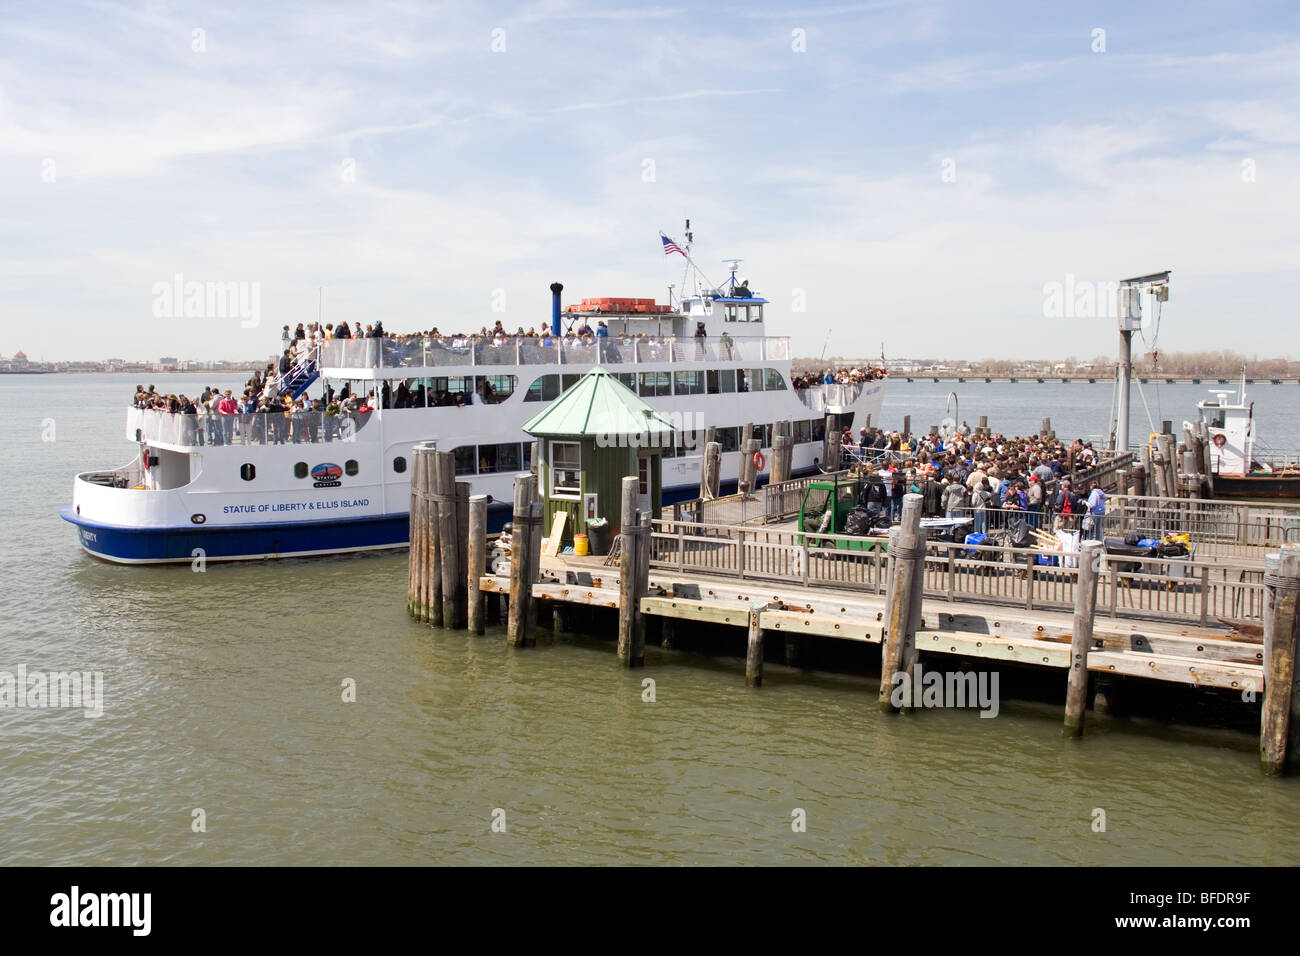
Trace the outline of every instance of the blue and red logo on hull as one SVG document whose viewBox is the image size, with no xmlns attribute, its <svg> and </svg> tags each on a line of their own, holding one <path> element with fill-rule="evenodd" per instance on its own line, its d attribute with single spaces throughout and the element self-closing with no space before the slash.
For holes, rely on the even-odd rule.
<svg viewBox="0 0 1300 956">
<path fill-rule="evenodd" d="M 343 470 L 339 465 L 332 463 L 318 463 L 311 470 L 310 475 L 316 488 L 340 487 Z"/>
</svg>

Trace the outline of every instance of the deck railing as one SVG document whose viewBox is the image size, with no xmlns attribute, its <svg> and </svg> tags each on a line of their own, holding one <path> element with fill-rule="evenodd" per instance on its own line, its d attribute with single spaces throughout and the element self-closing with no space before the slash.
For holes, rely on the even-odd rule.
<svg viewBox="0 0 1300 956">
<path fill-rule="evenodd" d="M 826 385 L 809 386 L 797 389 L 796 393 L 802 402 L 811 410 L 818 413 L 825 413 L 828 409 L 849 407 L 856 402 L 867 389 L 879 385 L 880 380 L 874 380 L 855 383 L 838 383 Z"/>
<path fill-rule="evenodd" d="M 709 525 L 665 519 L 653 522 L 651 566 L 665 572 L 702 573 L 810 586 L 850 587 L 883 596 L 888 586 L 888 557 L 885 549 L 845 550 L 863 545 L 862 537 L 805 534 L 762 527 Z M 1264 590 L 1262 567 L 1186 558 L 1144 558 L 1110 555 L 1104 559 L 1099 580 L 1098 610 L 1114 618 L 1128 616 L 1208 623 L 1215 620 L 1262 623 Z M 929 541 L 925 561 L 925 594 L 951 601 L 974 601 L 1032 609 L 1067 611 L 1073 609 L 1079 551 L 1043 552 L 1000 545 L 969 546 L 961 543 Z M 1040 554 L 1052 564 L 1038 564 Z"/>
<path fill-rule="evenodd" d="M 427 337 L 335 339 L 321 343 L 321 367 L 334 369 L 357 368 L 426 368 L 523 366 L 527 365 L 592 366 L 661 363 L 746 363 L 790 359 L 789 337 L 733 337 L 729 335 L 680 339 L 670 336 L 638 337 L 613 335 L 602 337 L 544 339 L 530 336 L 464 336 L 435 339 Z"/>
<path fill-rule="evenodd" d="M 233 445 L 256 445 L 356 441 L 359 432 L 370 419 L 372 413 L 332 414 L 324 411 L 298 410 L 287 416 L 283 412 L 191 415 L 132 408 L 127 411 L 127 438 L 132 441 L 189 447 Z"/>
</svg>

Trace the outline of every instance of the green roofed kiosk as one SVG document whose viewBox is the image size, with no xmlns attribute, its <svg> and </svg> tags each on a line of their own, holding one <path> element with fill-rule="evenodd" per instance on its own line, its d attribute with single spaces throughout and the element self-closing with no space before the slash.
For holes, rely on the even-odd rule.
<svg viewBox="0 0 1300 956">
<path fill-rule="evenodd" d="M 538 440 L 539 493 L 544 504 L 543 529 L 551 528 L 556 513 L 567 512 L 565 541 L 570 544 L 574 534 L 586 534 L 589 519 L 604 518 L 618 531 L 622 478 L 632 476 L 639 478 L 640 508 L 660 517 L 662 447 L 674 440 L 675 426 L 607 371 L 597 368 L 583 375 L 581 379 L 523 426 L 524 431 Z"/>
</svg>

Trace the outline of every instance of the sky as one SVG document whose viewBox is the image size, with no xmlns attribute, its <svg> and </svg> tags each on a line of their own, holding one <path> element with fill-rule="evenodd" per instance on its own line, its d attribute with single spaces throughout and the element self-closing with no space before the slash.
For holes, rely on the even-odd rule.
<svg viewBox="0 0 1300 956">
<path fill-rule="evenodd" d="M 660 230 L 679 242 L 689 216 L 700 269 L 720 283 L 728 257 L 770 302 L 767 333 L 791 336 L 796 354 L 1025 358 L 1115 354 L 1115 319 L 1048 309 L 1049 292 L 1172 269 L 1156 343 L 1164 352 L 1227 348 L 1259 356 L 1294 355 L 1300 263 L 1300 8 L 1298 3 L 939 2 L 634 4 L 552 1 L 514 3 L 48 3 L 0 4 L 0 356 L 23 350 L 31 359 L 244 359 L 274 352 L 283 323 L 381 320 L 389 331 L 535 326 L 549 318 L 551 281 L 564 282 L 566 304 L 586 296 L 666 296 L 666 284 L 681 281 L 681 258 L 662 255 Z M 177 279 L 237 289 L 244 302 L 169 302 Z"/>
</svg>

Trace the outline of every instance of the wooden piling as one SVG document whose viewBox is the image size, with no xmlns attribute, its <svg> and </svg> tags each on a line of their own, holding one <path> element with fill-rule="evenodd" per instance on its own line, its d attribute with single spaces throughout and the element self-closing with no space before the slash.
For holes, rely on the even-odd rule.
<svg viewBox="0 0 1300 956">
<path fill-rule="evenodd" d="M 455 492 L 455 507 L 457 542 L 456 593 L 457 627 L 468 627 L 468 580 L 469 502 L 472 486 L 470 482 L 458 481 L 454 484 Z"/>
<path fill-rule="evenodd" d="M 802 639 L 798 634 L 786 633 L 784 639 L 784 654 L 785 662 L 788 667 L 796 668 L 802 666 Z"/>
<path fill-rule="evenodd" d="M 896 672 L 905 670 L 909 637 L 914 642 L 914 634 L 917 622 L 912 619 L 916 598 L 915 592 L 923 585 L 922 565 L 925 543 L 919 528 L 923 500 L 921 494 L 909 493 L 903 498 L 903 508 L 896 545 L 891 543 L 893 555 L 894 577 L 889 595 L 890 603 L 887 609 L 888 625 L 882 648 L 882 669 L 879 706 L 883 713 L 895 713 L 892 697 Z"/>
<path fill-rule="evenodd" d="M 746 663 L 746 686 L 761 687 L 763 678 L 763 660 L 764 648 L 763 631 L 760 624 L 760 609 L 750 609 L 749 618 Z"/>
<path fill-rule="evenodd" d="M 718 497 L 720 488 L 721 454 L 721 445 L 716 441 L 711 440 L 706 444 L 701 473 L 700 499 L 711 500 Z"/>
<path fill-rule="evenodd" d="M 533 486 L 536 478 L 530 474 L 520 474 L 515 478 L 511 541 L 510 590 L 507 629 L 508 644 L 515 647 L 526 647 L 527 633 L 526 622 L 532 600 L 529 572 L 530 557 L 529 538 L 531 527 L 531 507 L 534 495 Z"/>
<path fill-rule="evenodd" d="M 529 591 L 540 580 L 540 569 L 541 547 L 544 539 L 543 526 L 543 504 L 537 497 L 539 483 L 535 475 L 529 488 L 533 496 L 529 511 L 529 530 L 527 554 L 527 586 Z M 534 599 L 529 601 L 524 621 L 525 646 L 535 646 L 538 621 L 538 602 Z"/>
<path fill-rule="evenodd" d="M 1288 544 L 1281 549 L 1276 574 L 1265 575 L 1266 592 L 1272 592 L 1266 610 L 1271 620 L 1267 627 L 1266 663 L 1264 670 L 1264 698 L 1261 719 L 1260 751 L 1261 771 L 1271 777 L 1287 773 L 1288 764 L 1294 767 L 1299 760 L 1300 714 L 1295 713 L 1300 688 L 1297 684 L 1297 629 L 1300 625 L 1300 545 Z"/>
<path fill-rule="evenodd" d="M 1075 603 L 1071 639 L 1071 658 L 1068 679 L 1063 735 L 1067 737 L 1077 737 L 1083 734 L 1088 688 L 1088 655 L 1092 645 L 1097 596 L 1097 585 L 1104 546 L 1101 542 L 1089 540 L 1081 544 L 1075 591 Z"/>
<path fill-rule="evenodd" d="M 452 451 L 435 452 L 434 461 L 434 472 L 435 480 L 433 492 L 437 510 L 439 535 L 439 553 L 442 587 L 442 626 L 451 629 L 464 626 L 464 621 L 459 618 L 456 597 L 458 589 L 464 579 L 457 574 L 460 567 L 456 516 L 455 461 Z"/>
<path fill-rule="evenodd" d="M 756 458 L 761 452 L 761 443 L 759 439 L 753 437 L 744 447 L 743 463 L 746 469 L 746 487 L 742 490 L 746 493 L 753 493 L 757 490 L 758 470 Z"/>
<path fill-rule="evenodd" d="M 1167 485 L 1171 490 L 1171 495 L 1175 497 L 1180 496 L 1180 486 L 1181 458 L 1177 451 L 1176 439 L 1171 432 L 1161 436 L 1161 440 L 1164 445 L 1167 471 Z"/>
<path fill-rule="evenodd" d="M 442 598 L 443 594 L 441 555 L 439 542 L 440 527 L 435 490 L 436 476 L 436 445 L 431 445 L 426 451 L 426 460 L 422 475 L 426 505 L 424 511 L 426 524 L 425 547 L 427 622 L 434 627 L 442 627 L 444 622 Z"/>
<path fill-rule="evenodd" d="M 666 650 L 672 650 L 675 644 L 676 630 L 676 619 L 671 617 L 661 617 L 660 646 Z"/>
<path fill-rule="evenodd" d="M 782 435 L 774 437 L 773 442 L 770 478 L 770 483 L 775 484 L 789 480 L 789 466 L 791 438 L 787 436 Z"/>
<path fill-rule="evenodd" d="M 487 544 L 487 495 L 474 495 L 469 500 L 469 509 L 467 543 L 467 627 L 474 634 L 481 635 L 485 634 L 485 601 L 480 586 L 480 578 L 486 572 Z"/>
<path fill-rule="evenodd" d="M 635 657 L 634 648 L 639 612 L 639 596 L 637 586 L 640 578 L 638 566 L 640 562 L 641 550 L 639 540 L 641 532 L 637 506 L 639 500 L 638 480 L 634 475 L 622 478 L 620 508 L 620 533 L 622 537 L 619 584 L 620 590 L 618 628 L 618 660 L 624 666 L 633 667 L 642 665 L 642 660 Z"/>
<path fill-rule="evenodd" d="M 823 464 L 824 469 L 828 472 L 838 471 L 841 466 L 842 457 L 841 432 L 828 428 L 825 439 L 825 460 Z"/>
<path fill-rule="evenodd" d="M 653 515 L 651 511 L 637 513 L 641 531 L 637 541 L 639 552 L 637 562 L 635 588 L 637 611 L 633 633 L 633 641 L 631 657 L 634 666 L 642 666 L 644 659 L 644 650 L 646 642 L 646 619 L 639 606 L 640 597 L 648 594 L 651 557 L 652 553 Z"/>
<path fill-rule="evenodd" d="M 417 445 L 413 452 L 411 466 L 408 524 L 408 613 L 418 619 L 421 613 L 420 606 L 420 590 L 422 582 L 421 557 L 422 512 L 423 502 L 420 492 L 420 471 L 423 463 Z"/>
</svg>

